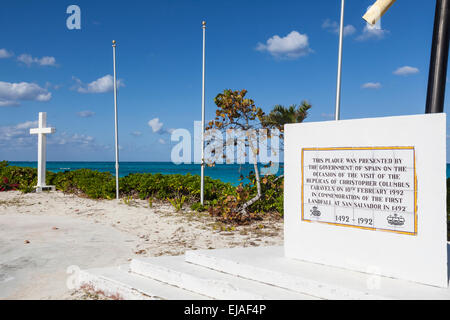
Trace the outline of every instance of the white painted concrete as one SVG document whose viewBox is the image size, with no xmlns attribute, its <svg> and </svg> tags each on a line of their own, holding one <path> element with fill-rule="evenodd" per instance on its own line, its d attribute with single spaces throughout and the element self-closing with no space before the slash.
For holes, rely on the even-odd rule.
<svg viewBox="0 0 450 320">
<path fill-rule="evenodd" d="M 118 298 L 128 300 L 211 300 L 208 297 L 175 287 L 163 283 L 137 274 L 133 274 L 128 271 L 128 265 L 124 266 L 92 269 L 79 272 L 78 280 L 78 286 L 85 285 L 102 292 L 107 296 L 115 296 Z"/>
<path fill-rule="evenodd" d="M 188 251 L 185 256 L 187 262 L 199 265 L 236 276 L 287 289 L 325 299 L 381 299 L 386 297 L 379 296 L 376 292 L 368 292 L 363 280 L 368 276 L 356 272 L 318 265 L 285 258 L 283 247 L 257 247 L 255 248 L 240 248 L 213 250 Z M 346 280 L 353 280 L 354 276 L 362 280 L 350 282 L 347 287 L 341 283 Z"/>
<path fill-rule="evenodd" d="M 423 115 L 351 120 L 295 124 L 285 125 L 285 211 L 285 253 L 286 257 L 396 278 L 442 287 L 448 287 L 446 236 L 446 114 L 429 114 Z M 302 148 L 371 147 L 398 147 L 409 146 L 414 147 L 417 179 L 417 213 L 418 221 L 417 235 L 409 235 L 352 228 L 313 222 L 302 221 L 301 216 L 302 205 L 301 192 L 302 173 L 301 168 Z"/>
<path fill-rule="evenodd" d="M 242 248 L 187 251 L 186 256 L 186 261 L 219 271 L 226 272 L 241 277 L 308 294 L 326 299 L 429 299 L 450 299 L 450 289 L 426 285 L 413 282 L 368 274 L 335 267 L 291 259 L 284 257 L 283 247 L 254 247 L 250 248 Z M 450 243 L 447 248 L 450 250 Z"/>
<path fill-rule="evenodd" d="M 295 299 L 299 300 L 310 299 L 330 299 L 334 300 L 349 299 L 442 300 L 450 300 L 450 289 L 426 285 L 409 281 L 390 278 L 329 266 L 286 258 L 283 247 L 252 247 L 227 249 L 188 251 L 185 256 L 136 259 L 128 266 L 87 270 L 79 273 L 79 284 L 87 284 L 110 295 L 118 295 L 126 299 L 223 299 L 234 300 Z"/>
<path fill-rule="evenodd" d="M 163 257 L 139 259 L 133 259 L 130 265 L 130 271 L 162 282 L 217 299 L 232 300 L 293 300 L 318 299 L 309 295 L 295 292 L 277 287 L 271 286 L 260 282 L 252 281 L 192 264 L 186 263 L 183 256 L 178 256 L 174 257 Z"/>
<path fill-rule="evenodd" d="M 55 186 L 46 186 L 46 135 L 55 133 L 55 128 L 46 128 L 47 124 L 46 122 L 47 116 L 47 112 L 39 112 L 39 128 L 30 129 L 30 134 L 34 135 L 34 134 L 38 135 L 38 164 L 37 168 L 38 174 L 38 180 L 36 188 L 36 192 L 40 192 L 44 190 L 49 189 L 55 191 Z"/>
</svg>

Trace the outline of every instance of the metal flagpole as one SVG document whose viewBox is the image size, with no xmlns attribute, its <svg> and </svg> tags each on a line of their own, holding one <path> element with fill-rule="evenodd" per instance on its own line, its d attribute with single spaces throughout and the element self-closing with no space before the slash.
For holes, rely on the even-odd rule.
<svg viewBox="0 0 450 320">
<path fill-rule="evenodd" d="M 449 49 L 449 20 L 450 0 L 436 0 L 436 7 L 431 54 L 426 105 L 426 113 L 442 113 L 444 109 L 445 92 L 446 86 L 447 69 Z"/>
<path fill-rule="evenodd" d="M 204 169 L 205 165 L 204 156 L 204 142 L 205 120 L 205 66 L 206 62 L 205 57 L 205 53 L 206 31 L 206 21 L 202 21 L 203 37 L 203 57 L 202 80 L 202 120 L 201 149 L 201 205 L 205 204 L 204 203 Z"/>
<path fill-rule="evenodd" d="M 117 94 L 116 61 L 116 42 L 114 39 L 112 43 L 113 50 L 113 54 L 114 76 L 114 96 L 115 118 L 115 158 L 116 162 L 115 166 L 116 170 L 116 199 L 119 199 L 119 159 L 118 138 L 118 122 L 117 101 Z"/>
<path fill-rule="evenodd" d="M 344 21 L 344 14 L 345 0 L 341 0 L 341 14 L 340 25 L 339 44 L 338 65 L 337 79 L 336 100 L 336 104 L 335 119 L 336 121 L 340 119 L 340 111 L 341 89 L 341 85 L 342 63 L 342 59 L 343 43 Z"/>
<path fill-rule="evenodd" d="M 436 4 L 434 24 L 429 74 L 427 96 L 425 113 L 442 113 L 444 109 L 444 105 L 446 85 L 450 32 L 449 34 L 450 16 L 450 0 L 436 0 Z M 366 13 L 363 17 L 367 22 L 373 25 L 392 5 L 397 0 L 378 0 Z"/>
</svg>

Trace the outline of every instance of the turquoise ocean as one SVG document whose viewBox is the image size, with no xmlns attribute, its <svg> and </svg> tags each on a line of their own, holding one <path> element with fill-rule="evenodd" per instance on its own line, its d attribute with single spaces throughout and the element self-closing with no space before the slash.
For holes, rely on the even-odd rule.
<svg viewBox="0 0 450 320">
<path fill-rule="evenodd" d="M 120 165 L 119 175 L 122 177 L 134 173 L 154 173 L 169 174 L 183 174 L 200 175 L 200 164 L 186 164 L 176 165 L 170 162 L 121 162 Z M 223 165 L 225 164 L 205 168 L 205 175 L 215 179 L 219 179 L 225 182 L 229 182 L 235 185 L 239 184 L 239 179 L 241 174 L 245 177 L 249 172 L 253 170 L 253 165 L 249 164 L 237 164 Z M 49 161 L 47 164 L 47 170 L 55 172 L 68 171 L 85 168 L 115 174 L 115 162 L 53 162 Z M 37 162 L 18 162 L 10 161 L 10 165 L 36 168 Z M 446 177 L 450 179 L 450 164 L 447 164 Z M 277 175 L 283 174 L 283 165 L 281 164 Z"/>
<path fill-rule="evenodd" d="M 119 171 L 119 176 L 122 177 L 135 173 L 144 173 L 179 174 L 183 174 L 200 175 L 200 164 L 185 164 L 177 165 L 170 162 L 120 162 Z M 239 185 L 239 180 L 241 173 L 245 178 L 253 168 L 253 164 L 231 164 L 227 165 L 223 164 L 205 168 L 205 176 L 231 183 L 234 185 Z M 70 171 L 84 168 L 104 172 L 110 172 L 115 175 L 115 162 L 57 162 L 47 161 L 47 170 L 54 172 Z M 13 166 L 31 167 L 36 168 L 37 162 L 21 162 L 10 161 L 9 164 Z M 278 175 L 283 173 L 283 166 L 281 163 L 278 171 Z"/>
</svg>

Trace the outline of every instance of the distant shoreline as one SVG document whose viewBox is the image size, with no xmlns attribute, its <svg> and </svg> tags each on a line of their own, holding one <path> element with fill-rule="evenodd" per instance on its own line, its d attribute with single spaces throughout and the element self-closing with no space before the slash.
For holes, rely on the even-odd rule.
<svg viewBox="0 0 450 320">
<path fill-rule="evenodd" d="M 200 164 L 195 163 L 189 164 L 175 164 L 171 162 L 159 162 L 155 161 L 151 162 L 137 161 L 120 161 L 119 176 L 124 177 L 134 173 L 169 174 L 183 174 L 200 175 Z M 205 171 L 206 176 L 236 185 L 240 183 L 240 179 L 241 173 L 245 178 L 254 169 L 253 164 L 245 163 L 247 164 L 218 164 L 213 167 L 207 167 Z M 101 172 L 109 172 L 115 175 L 115 162 L 111 161 L 106 162 L 98 161 L 47 161 L 47 170 L 53 172 L 71 171 L 81 169 L 89 169 Z M 37 161 L 8 161 L 10 166 L 28 167 L 37 168 Z M 280 168 L 276 175 L 283 174 L 284 163 L 280 163 Z M 260 171 L 263 167 L 263 164 L 260 164 Z"/>
</svg>

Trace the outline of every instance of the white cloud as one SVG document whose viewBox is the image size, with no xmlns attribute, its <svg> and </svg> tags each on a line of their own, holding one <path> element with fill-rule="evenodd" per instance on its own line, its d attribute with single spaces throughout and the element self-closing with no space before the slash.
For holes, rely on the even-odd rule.
<svg viewBox="0 0 450 320">
<path fill-rule="evenodd" d="M 352 34 L 356 33 L 356 28 L 352 25 L 346 25 L 348 26 L 344 26 L 344 33 L 343 31 L 344 36 L 352 35 Z"/>
<path fill-rule="evenodd" d="M 88 146 L 95 147 L 95 143 L 94 145 L 95 139 L 91 136 L 90 136 L 83 134 L 70 134 L 66 132 L 62 132 L 60 135 L 50 136 L 50 139 L 48 140 L 48 144 L 53 145 L 75 145 L 79 147 L 84 146 L 84 147 Z"/>
<path fill-rule="evenodd" d="M 32 135 L 28 132 L 30 128 L 36 128 L 38 125 L 38 121 L 27 121 L 14 125 L 0 126 L 0 146 L 1 150 L 9 150 L 14 153 L 17 149 L 30 148 L 37 149 L 37 139 L 36 135 Z M 95 138 L 91 136 L 84 134 L 61 132 L 56 132 L 58 133 L 49 135 L 47 141 L 48 145 L 55 147 L 61 147 L 65 148 L 68 146 L 72 149 L 81 148 L 93 150 L 108 149 L 108 146 L 96 143 Z"/>
<path fill-rule="evenodd" d="M 57 66 L 55 58 L 50 56 L 46 56 L 39 59 L 39 58 L 32 57 L 31 55 L 27 54 L 21 54 L 17 59 L 18 61 L 23 63 L 27 65 L 27 66 L 31 66 L 33 63 L 37 64 L 41 66 Z"/>
<path fill-rule="evenodd" d="M 157 141 L 161 144 L 166 144 L 166 141 L 165 140 L 161 138 L 162 139 L 160 139 Z"/>
<path fill-rule="evenodd" d="M 16 125 L 8 126 L 0 126 L 0 145 L 2 148 L 31 146 L 34 142 L 33 137 L 29 133 L 29 129 L 38 126 L 38 121 L 25 121 L 27 122 L 20 123 Z"/>
<path fill-rule="evenodd" d="M 154 133 L 157 132 L 161 130 L 163 126 L 163 124 L 164 123 L 160 122 L 159 118 L 154 118 L 148 122 L 148 124 L 152 129 L 152 130 Z"/>
<path fill-rule="evenodd" d="M 104 93 L 108 92 L 113 91 L 114 87 L 114 77 L 108 74 L 98 79 L 91 82 L 92 83 L 85 84 L 79 79 L 75 77 L 72 78 L 78 83 L 74 88 L 80 93 Z M 124 85 L 123 81 L 119 79 L 117 82 L 117 87 L 123 87 Z"/>
<path fill-rule="evenodd" d="M 20 123 L 17 125 L 16 126 L 17 129 L 28 129 L 39 126 L 38 125 L 38 121 L 27 121 L 23 123 Z"/>
<path fill-rule="evenodd" d="M 5 49 L 0 49 L 0 59 L 5 58 L 9 58 L 13 56 L 13 53 L 8 51 Z"/>
<path fill-rule="evenodd" d="M 20 104 L 19 101 L 38 101 L 43 102 L 51 100 L 52 95 L 47 89 L 43 88 L 36 84 L 32 83 L 23 82 L 17 83 L 12 83 L 4 82 L 0 81 L 0 106 L 16 106 Z"/>
<path fill-rule="evenodd" d="M 376 83 L 372 82 L 367 82 L 369 83 L 364 83 L 361 87 L 361 88 L 366 89 L 377 89 L 381 88 L 381 83 L 377 82 Z"/>
<path fill-rule="evenodd" d="M 331 113 L 321 113 L 321 117 L 327 119 L 331 119 L 335 118 L 335 114 Z"/>
<path fill-rule="evenodd" d="M 140 131 L 135 131 L 131 132 L 131 136 L 132 135 L 136 137 L 142 136 L 143 133 Z"/>
<path fill-rule="evenodd" d="M 328 19 L 327 20 L 326 19 L 322 25 L 322 28 L 330 32 L 337 34 L 339 34 L 340 28 L 339 24 L 335 21 L 330 21 L 332 20 Z M 346 25 L 348 26 L 344 26 L 344 29 L 343 33 L 344 37 L 347 36 L 351 35 L 355 33 L 356 33 L 356 28 L 352 25 Z"/>
<path fill-rule="evenodd" d="M 57 90 L 61 88 L 63 86 L 59 84 L 53 84 L 48 81 L 45 84 L 45 88 L 48 89 L 52 89 Z"/>
<path fill-rule="evenodd" d="M 85 111 L 81 111 L 77 113 L 78 116 L 84 118 L 86 118 L 91 117 L 95 115 L 95 112 L 94 112 L 87 110 Z"/>
<path fill-rule="evenodd" d="M 301 34 L 297 31 L 293 31 L 284 37 L 280 37 L 276 35 L 272 37 L 267 40 L 266 44 L 258 43 L 256 50 L 261 51 L 267 51 L 273 56 L 277 58 L 289 58 L 294 59 L 308 54 L 312 51 L 309 46 L 309 42 L 307 34 Z"/>
<path fill-rule="evenodd" d="M 366 24 L 363 30 L 362 34 L 357 37 L 356 40 L 363 41 L 372 39 L 379 40 L 384 38 L 387 33 L 389 33 L 389 31 L 383 29 L 378 27 L 377 25 L 373 26 Z"/>
<path fill-rule="evenodd" d="M 21 105 L 20 104 L 20 103 L 16 101 L 4 100 L 0 100 L 0 107 L 17 106 Z"/>
<path fill-rule="evenodd" d="M 38 60 L 38 63 L 42 66 L 56 66 L 56 59 L 53 57 L 46 56 Z"/>
<path fill-rule="evenodd" d="M 398 75 L 404 76 L 414 74 L 419 73 L 419 69 L 414 67 L 408 66 L 404 66 L 397 69 L 393 72 L 393 74 Z"/>
</svg>

